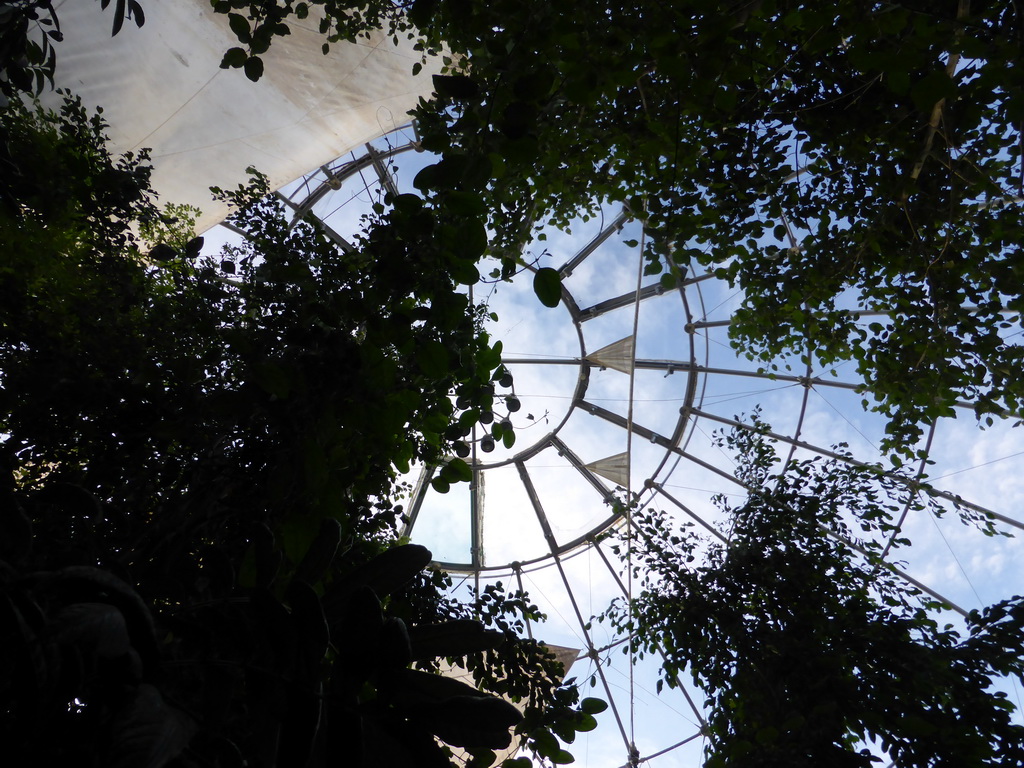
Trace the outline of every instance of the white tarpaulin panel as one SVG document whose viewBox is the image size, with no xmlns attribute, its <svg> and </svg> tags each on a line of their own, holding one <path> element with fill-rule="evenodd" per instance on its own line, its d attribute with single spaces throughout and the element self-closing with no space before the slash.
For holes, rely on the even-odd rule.
<svg viewBox="0 0 1024 768">
<path fill-rule="evenodd" d="M 118 36 L 111 38 L 112 6 L 103 11 L 90 0 L 66 0 L 55 5 L 66 40 L 57 45 L 57 85 L 80 95 L 88 107 L 103 106 L 114 151 L 125 152 L 151 147 L 154 169 L 153 184 L 163 202 L 189 203 L 201 209 L 200 231 L 223 219 L 228 209 L 211 201 L 209 186 L 230 188 L 245 180 L 250 164 L 267 174 L 274 189 L 407 121 L 407 111 L 431 91 L 431 76 L 441 64 L 436 58 L 414 79 L 410 69 L 420 56 L 406 40 L 396 47 L 384 33 L 375 33 L 370 40 L 332 45 L 327 57 L 320 52 L 323 41 L 314 18 L 288 21 L 292 34 L 276 40 L 264 56 L 265 74 L 258 83 L 251 83 L 240 69 L 219 69 L 222 53 L 238 44 L 223 15 L 213 14 L 208 0 L 151 0 L 143 3 L 147 21 L 142 28 L 127 20 Z"/>
</svg>

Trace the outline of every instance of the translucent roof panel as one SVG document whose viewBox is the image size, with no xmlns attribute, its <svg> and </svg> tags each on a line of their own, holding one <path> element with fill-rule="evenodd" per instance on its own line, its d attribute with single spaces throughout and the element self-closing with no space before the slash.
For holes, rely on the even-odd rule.
<svg viewBox="0 0 1024 768">
<path fill-rule="evenodd" d="M 201 209 L 200 232 L 224 218 L 228 208 L 212 202 L 208 187 L 232 188 L 246 179 L 246 167 L 253 166 L 268 176 L 273 189 L 408 121 L 407 114 L 421 96 L 429 95 L 437 59 L 429 62 L 415 79 L 410 73 L 420 57 L 407 40 L 396 46 L 383 31 L 355 43 L 335 43 L 325 57 L 315 15 L 290 22 L 291 35 L 276 39 L 264 57 L 266 74 L 255 84 L 239 69 L 219 69 L 222 53 L 239 43 L 228 27 L 227 16 L 213 13 L 208 0 L 164 0 L 145 4 L 146 20 L 141 29 L 129 22 L 111 39 L 111 12 L 101 12 L 98 3 L 75 1 L 55 4 L 62 28 L 76 31 L 57 45 L 56 85 L 80 96 L 88 107 L 103 107 L 113 148 L 118 154 L 152 148 L 153 186 L 164 202 L 193 205 Z M 44 100 L 53 106 L 59 98 L 50 92 Z"/>
</svg>

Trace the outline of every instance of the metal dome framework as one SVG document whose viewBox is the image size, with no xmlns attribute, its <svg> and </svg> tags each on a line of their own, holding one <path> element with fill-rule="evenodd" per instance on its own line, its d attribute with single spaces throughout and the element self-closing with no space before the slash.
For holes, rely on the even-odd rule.
<svg viewBox="0 0 1024 768">
<path fill-rule="evenodd" d="M 744 493 L 747 489 L 711 439 L 716 430 L 756 430 L 753 420 L 721 412 L 726 403 L 786 400 L 785 418 L 766 435 L 778 444 L 786 461 L 803 456 L 820 456 L 854 464 L 877 466 L 879 455 L 854 458 L 829 446 L 847 436 L 873 445 L 861 422 L 864 385 L 817 366 L 809 354 L 802 372 L 768 372 L 749 365 L 724 341 L 737 294 L 708 272 L 687 275 L 670 285 L 643 281 L 640 269 L 636 287 L 626 290 L 614 279 L 602 295 L 594 295 L 593 278 L 576 287 L 579 273 L 601 274 L 622 249 L 616 236 L 637 223 L 624 211 L 585 225 L 570 247 L 547 259 L 563 279 L 561 320 L 572 349 L 558 353 L 504 353 L 503 364 L 516 378 L 551 381 L 556 371 L 563 381 L 564 415 L 553 417 L 540 439 L 523 439 L 540 424 L 529 408 L 508 408 L 509 395 L 497 397 L 518 436 L 515 447 L 483 450 L 487 431 L 478 425 L 467 439 L 472 480 L 461 496 L 442 497 L 430 488 L 434 467 L 421 468 L 407 505 L 407 522 L 402 534 L 430 546 L 456 537 L 439 522 L 445 513 L 457 520 L 463 546 L 439 554 L 437 565 L 475 584 L 510 577 L 520 589 L 561 587 L 565 598 L 550 601 L 573 627 L 591 678 L 610 700 L 626 758 L 609 764 L 689 765 L 697 757 L 705 719 L 692 688 L 677 680 L 683 703 L 679 709 L 694 726 L 667 745 L 648 746 L 649 738 L 637 734 L 637 690 L 629 664 L 626 696 L 615 686 L 616 652 L 629 645 L 629 638 L 600 639 L 579 581 L 584 560 L 593 584 L 595 566 L 609 594 L 629 595 L 631 588 L 621 575 L 624 566 L 601 540 L 629 522 L 615 501 L 625 489 L 642 505 L 660 504 L 715 538 L 726 540 L 707 498 L 716 493 Z M 298 219 L 311 214 L 320 219 L 328 236 L 345 249 L 354 248 L 345 233 L 354 227 L 360 209 L 399 191 L 400 180 L 423 163 L 413 126 L 404 126 L 380 140 L 324 166 L 277 193 Z M 489 534 L 511 545 L 522 530 L 508 524 L 492 529 L 489 515 L 498 507 L 512 507 L 519 526 L 535 525 L 532 549 L 509 555 L 507 546 L 492 554 Z M 637 320 L 652 307 L 672 309 L 672 324 L 657 326 L 654 333 L 673 336 L 675 354 L 653 355 Z M 911 472 L 887 474 L 912 489 L 924 479 L 948 422 L 927 427 L 921 458 Z M 963 597 L 938 588 L 910 564 L 895 569 L 910 583 L 962 615 L 969 610 Z M 953 488 L 933 491 L 934 496 L 987 517 L 1010 529 L 1024 529 L 1023 520 L 967 500 Z M 634 413 L 633 378 L 644 385 L 670 386 L 672 415 L 663 407 Z M 603 512 L 564 524 L 559 517 L 564 495 Z M 825 430 L 840 439 L 821 440 L 823 402 L 839 416 Z M 982 600 L 944 533 L 936 528 L 975 596 Z M 630 380 L 628 400 L 610 406 L 601 395 L 620 390 Z M 635 316 L 629 334 L 610 319 L 631 312 Z M 1012 459 L 1024 441 L 1018 439 L 993 462 Z M 564 484 L 537 481 L 539 476 L 554 468 Z M 505 479 L 497 494 L 483 491 L 500 472 Z M 908 520 L 909 503 L 899 518 L 897 528 L 927 523 Z M 513 399 L 526 405 L 532 395 L 513 389 Z M 958 408 L 967 415 L 973 405 L 959 402 Z M 624 441 L 627 450 L 607 454 Z"/>
<path fill-rule="evenodd" d="M 629 664 L 627 638 L 615 637 L 588 618 L 611 597 L 630 594 L 622 565 L 603 539 L 629 522 L 614 502 L 625 488 L 643 505 L 662 505 L 712 537 L 723 538 L 711 496 L 748 491 L 712 438 L 716 430 L 754 430 L 753 422 L 731 410 L 763 403 L 785 460 L 812 455 L 872 466 L 881 459 L 861 403 L 863 384 L 808 360 L 798 372 L 770 373 L 749 365 L 730 347 L 726 335 L 736 294 L 709 273 L 690 273 L 673 285 L 633 282 L 640 265 L 635 248 L 623 248 L 618 234 L 640 226 L 627 213 L 608 211 L 608 222 L 592 221 L 535 264 L 555 267 L 563 277 L 562 309 L 554 323 L 566 330 L 567 347 L 537 351 L 541 337 L 524 337 L 524 347 L 503 360 L 515 375 L 520 410 L 505 408 L 518 436 L 516 447 L 483 451 L 484 429 L 470 437 L 472 482 L 444 497 L 430 489 L 431 467 L 422 468 L 409 499 L 405 534 L 432 547 L 441 565 L 471 583 L 508 578 L 533 595 L 554 620 L 543 628 L 546 640 L 583 648 L 579 662 L 611 703 L 616 726 L 594 735 L 594 765 L 689 765 L 698 761 L 704 715 L 692 690 L 680 680 L 676 705 L 646 689 L 658 672 Z M 60 50 L 57 84 L 72 87 L 91 105 L 104 104 L 116 151 L 154 147 L 155 184 L 167 198 L 206 207 L 205 225 L 226 212 L 208 206 L 208 185 L 228 187 L 242 179 L 245 165 L 255 162 L 277 185 L 332 153 L 384 130 L 429 88 L 429 70 L 417 80 L 409 74 L 418 52 L 389 45 L 384 36 L 322 56 L 316 27 L 299 27 L 270 54 L 283 84 L 268 95 L 266 81 L 259 97 L 240 71 L 219 70 L 220 57 L 234 39 L 206 0 L 147 4 L 148 24 L 110 40 L 109 19 L 86 3 L 59 5 L 64 26 L 77 29 Z M 928 426 L 920 460 L 908 473 L 888 475 L 913 487 L 929 474 L 944 486 L 934 495 L 989 517 L 1008 529 L 1024 529 L 1021 517 L 997 511 L 1024 507 L 1024 439 L 1005 422 L 983 436 L 947 418 Z M 349 249 L 360 211 L 399 188 L 407 170 L 423 163 L 413 126 L 404 126 L 308 174 L 276 194 L 297 218 L 315 215 L 338 246 Z M 962 613 L 1024 584 L 1020 570 L 1005 578 L 1021 539 L 989 539 L 961 527 L 957 518 L 915 520 L 907 505 L 897 523 L 934 549 L 898 568 L 907 581 Z M 542 430 L 548 392 L 556 389 L 562 413 Z M 992 482 L 970 483 L 970 469 L 997 469 Z M 853 458 L 830 447 L 844 440 L 855 446 Z M 672 713 L 671 738 L 656 708 Z M 512 301 L 509 317 L 535 312 Z M 972 422 L 971 403 L 957 406 Z M 658 345 L 658 334 L 671 337 L 672 344 Z"/>
</svg>

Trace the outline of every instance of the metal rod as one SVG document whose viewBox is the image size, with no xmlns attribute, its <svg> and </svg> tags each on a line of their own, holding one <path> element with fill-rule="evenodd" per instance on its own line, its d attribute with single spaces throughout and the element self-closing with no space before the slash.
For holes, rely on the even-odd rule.
<svg viewBox="0 0 1024 768">
<path fill-rule="evenodd" d="M 972 510 L 1020 529 L 1024 530 L 1024 522 L 1006 516 L 982 506 L 966 501 L 954 494 L 927 487 L 924 483 L 892 473 L 885 473 L 889 478 L 913 488 L 924 490 L 928 493 Z M 774 439 L 806 449 L 859 467 L 872 468 L 873 465 L 833 451 L 766 430 L 765 435 Z M 702 416 L 713 421 L 753 432 L 754 427 L 734 419 L 714 415 L 694 408 L 693 415 Z"/>
<path fill-rule="evenodd" d="M 620 231 L 630 216 L 627 210 L 624 210 L 606 227 L 583 247 L 558 270 L 560 275 L 564 278 L 570 276 L 576 268 L 615 232 Z"/>
<path fill-rule="evenodd" d="M 607 313 L 662 294 L 671 289 L 667 289 L 659 282 L 647 286 L 638 291 L 634 291 L 603 301 L 584 309 L 580 310 L 580 321 L 586 321 Z"/>
</svg>

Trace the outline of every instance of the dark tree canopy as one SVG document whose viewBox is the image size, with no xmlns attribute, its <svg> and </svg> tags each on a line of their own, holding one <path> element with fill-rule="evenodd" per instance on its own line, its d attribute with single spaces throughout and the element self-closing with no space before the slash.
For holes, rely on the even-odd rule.
<svg viewBox="0 0 1024 768">
<path fill-rule="evenodd" d="M 429 551 L 397 540 L 399 473 L 413 460 L 439 462 L 492 396 L 500 357 L 452 275 L 474 273 L 475 239 L 460 238 L 412 196 L 373 216 L 353 250 L 338 247 L 312 223 L 292 224 L 257 174 L 249 187 L 226 193 L 237 207 L 234 223 L 248 238 L 214 260 L 188 232 L 188 221 L 172 221 L 152 203 L 145 157 L 112 158 L 104 147 L 103 124 L 69 97 L 60 114 L 42 113 L 13 102 L 0 112 L 0 158 L 6 167 L 0 197 L 0 658 L 0 729 L 8 759 L 20 763 L 133 766 L 262 765 L 449 765 L 449 747 L 467 748 L 481 767 L 513 738 L 562 753 L 561 741 L 594 727 L 599 701 L 577 706 L 576 689 L 559 687 L 559 666 L 538 644 L 520 639 L 524 618 L 541 618 L 524 596 L 490 585 L 478 609 L 447 596 L 448 576 L 428 569 Z M 432 673 L 445 658 L 471 667 L 480 689 Z M 452 459 L 440 476 L 457 482 L 467 467 Z M 143 248 L 134 225 L 160 243 Z M 523 702 L 525 715 L 493 693 Z"/>
</svg>

